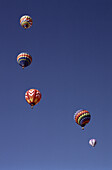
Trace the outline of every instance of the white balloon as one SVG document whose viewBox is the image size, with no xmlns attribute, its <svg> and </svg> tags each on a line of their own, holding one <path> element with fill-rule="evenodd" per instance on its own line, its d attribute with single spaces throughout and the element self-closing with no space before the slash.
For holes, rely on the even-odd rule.
<svg viewBox="0 0 112 170">
<path fill-rule="evenodd" d="M 91 139 L 90 138 L 89 143 L 92 147 L 95 147 L 96 143 L 97 143 L 96 140 L 97 139 Z"/>
</svg>

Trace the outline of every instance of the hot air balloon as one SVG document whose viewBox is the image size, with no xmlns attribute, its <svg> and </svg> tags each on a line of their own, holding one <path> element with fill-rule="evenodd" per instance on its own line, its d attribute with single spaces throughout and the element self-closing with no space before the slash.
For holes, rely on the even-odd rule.
<svg viewBox="0 0 112 170">
<path fill-rule="evenodd" d="M 31 105 L 31 108 L 33 108 L 33 106 L 40 102 L 41 98 L 41 94 L 39 90 L 33 89 L 28 90 L 25 94 L 25 98 L 27 102 Z"/>
<path fill-rule="evenodd" d="M 97 142 L 96 139 L 91 139 L 90 138 L 89 143 L 92 147 L 96 147 L 95 146 Z"/>
<path fill-rule="evenodd" d="M 26 67 L 30 65 L 32 61 L 32 57 L 27 53 L 23 53 L 25 52 L 21 53 L 17 56 L 17 61 L 20 66 L 24 69 L 24 67 Z"/>
<path fill-rule="evenodd" d="M 33 22 L 31 17 L 27 15 L 25 15 L 21 17 L 20 20 L 20 25 L 25 29 L 27 29 L 31 27 Z"/>
<path fill-rule="evenodd" d="M 74 119 L 78 125 L 79 125 L 83 128 L 81 129 L 84 130 L 84 126 L 88 123 L 89 123 L 91 117 L 90 113 L 86 110 L 81 109 L 77 111 L 76 112 L 74 115 Z"/>
</svg>

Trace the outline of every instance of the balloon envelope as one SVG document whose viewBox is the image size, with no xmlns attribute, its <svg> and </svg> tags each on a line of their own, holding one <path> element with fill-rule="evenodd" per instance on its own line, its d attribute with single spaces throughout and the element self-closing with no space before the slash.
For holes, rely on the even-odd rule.
<svg viewBox="0 0 112 170">
<path fill-rule="evenodd" d="M 28 103 L 33 107 L 35 105 L 40 102 L 41 98 L 41 94 L 39 90 L 33 89 L 28 90 L 25 94 L 25 98 Z"/>
<path fill-rule="evenodd" d="M 95 146 L 97 142 L 96 139 L 91 139 L 90 138 L 89 143 L 92 147 L 96 147 Z"/>
<path fill-rule="evenodd" d="M 76 111 L 74 115 L 74 119 L 76 123 L 82 127 L 83 130 L 84 128 L 84 126 L 88 123 L 89 123 L 91 116 L 90 114 L 87 110 L 81 109 L 77 111 Z"/>
<path fill-rule="evenodd" d="M 17 56 L 17 61 L 19 65 L 23 68 L 29 66 L 31 64 L 32 60 L 31 54 L 30 56 L 28 53 L 23 53 L 25 52 L 21 53 Z"/>
<path fill-rule="evenodd" d="M 31 17 L 27 15 L 25 15 L 21 17 L 20 20 L 20 25 L 25 29 L 27 29 L 31 27 L 33 22 Z"/>
</svg>

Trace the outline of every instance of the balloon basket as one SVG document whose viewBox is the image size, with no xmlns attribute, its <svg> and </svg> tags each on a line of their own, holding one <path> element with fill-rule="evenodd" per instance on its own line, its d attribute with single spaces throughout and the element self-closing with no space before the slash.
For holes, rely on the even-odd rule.
<svg viewBox="0 0 112 170">
<path fill-rule="evenodd" d="M 31 109 L 33 109 L 33 105 L 31 105 Z"/>
</svg>

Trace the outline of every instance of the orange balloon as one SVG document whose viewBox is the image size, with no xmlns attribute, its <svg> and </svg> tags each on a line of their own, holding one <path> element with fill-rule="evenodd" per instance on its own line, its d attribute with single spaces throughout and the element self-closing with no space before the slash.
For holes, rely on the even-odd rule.
<svg viewBox="0 0 112 170">
<path fill-rule="evenodd" d="M 28 90 L 25 94 L 25 98 L 27 102 L 31 105 L 31 108 L 33 108 L 33 106 L 39 103 L 41 99 L 41 94 L 39 90 L 33 89 Z"/>
</svg>

